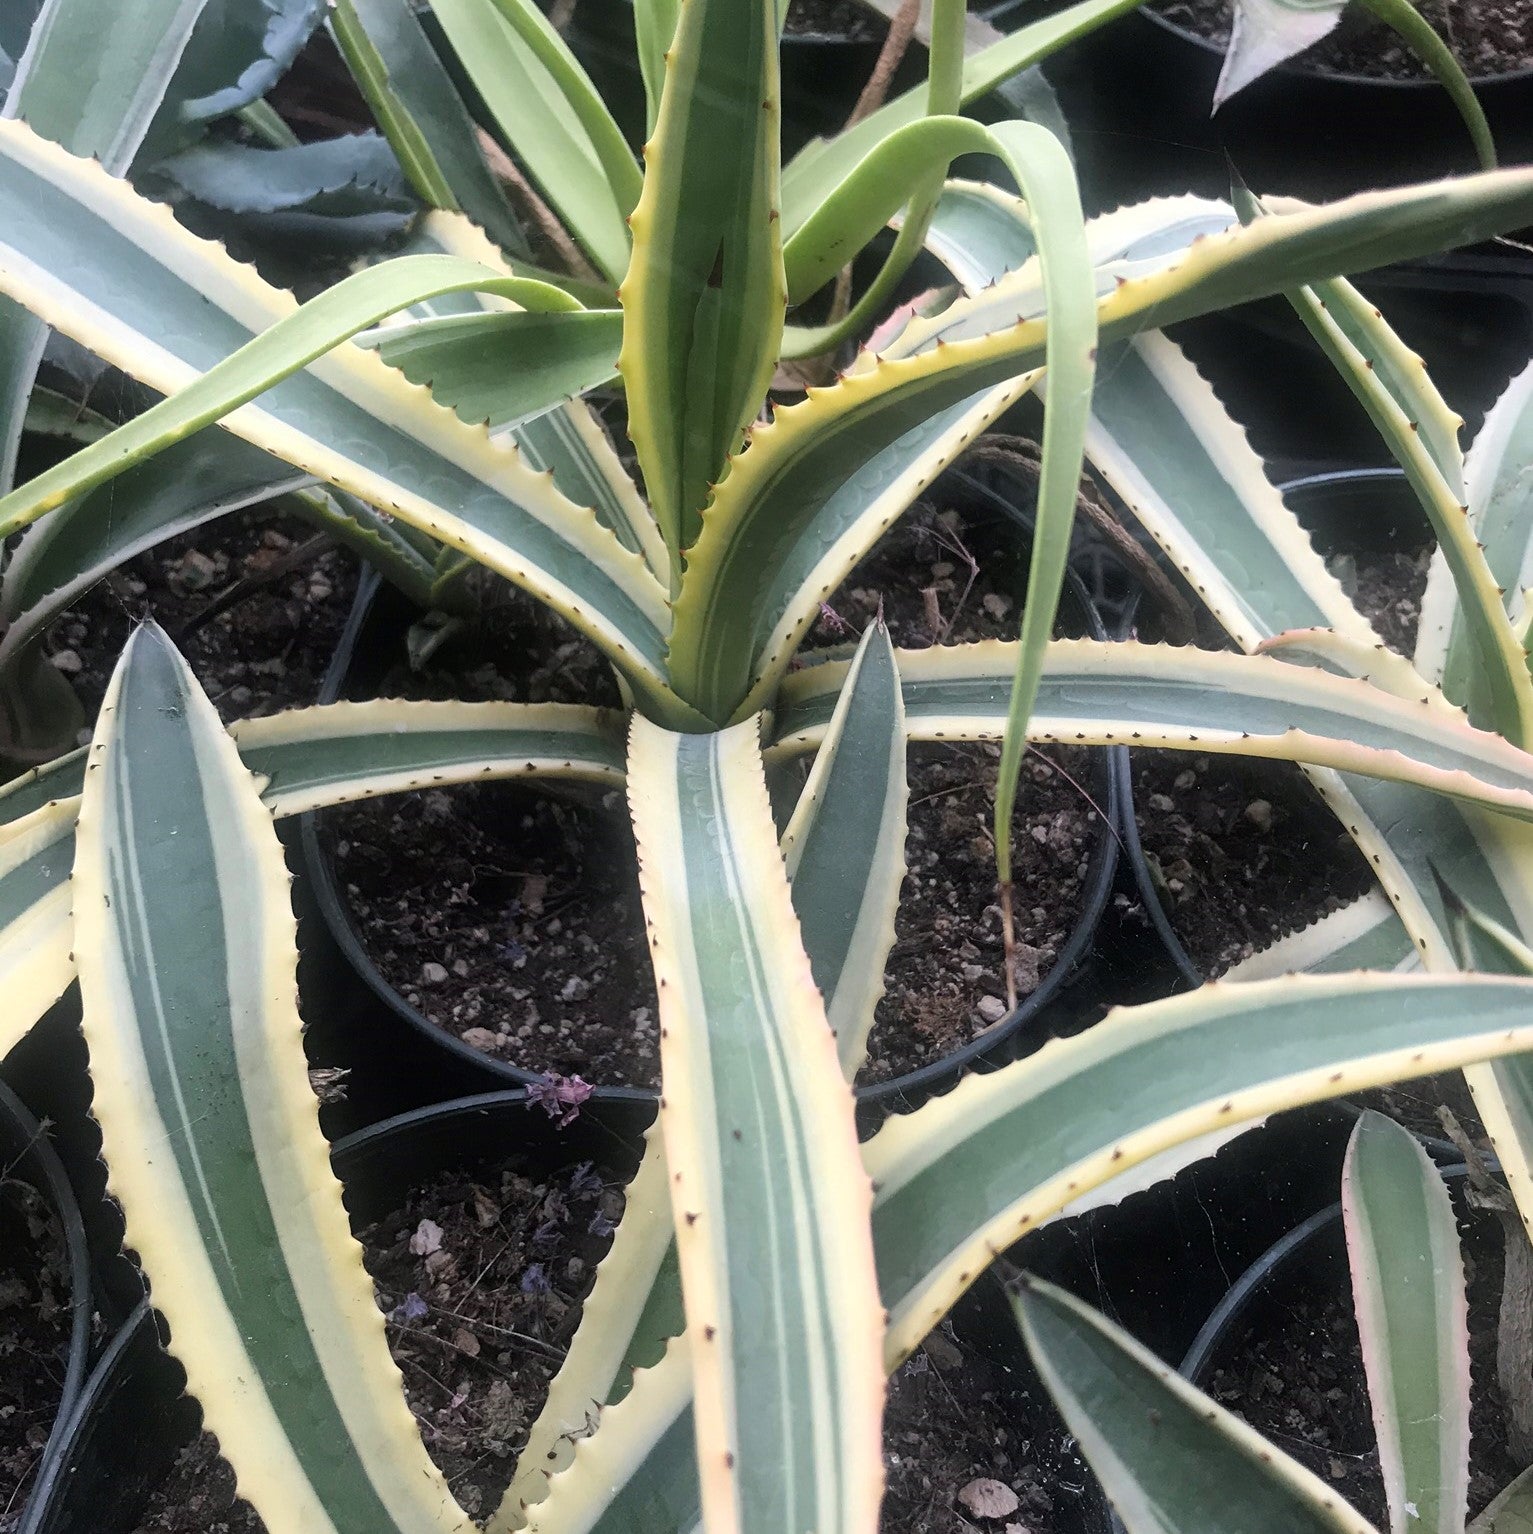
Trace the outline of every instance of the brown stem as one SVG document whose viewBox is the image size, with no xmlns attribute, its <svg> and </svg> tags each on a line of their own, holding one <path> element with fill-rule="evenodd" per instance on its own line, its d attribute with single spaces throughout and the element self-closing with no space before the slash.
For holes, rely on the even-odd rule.
<svg viewBox="0 0 1533 1534">
<path fill-rule="evenodd" d="M 1010 881 L 1000 882 L 998 890 L 1002 922 L 1003 946 L 1003 965 L 1008 1013 L 1014 1011 L 1017 1004 L 1017 996 L 1015 976 L 1016 943 L 1013 914 L 1012 885 Z"/>
<path fill-rule="evenodd" d="M 904 0 L 893 17 L 873 69 L 844 125 L 844 131 L 864 119 L 883 104 L 893 78 L 907 51 L 919 16 L 920 0 Z"/>
</svg>

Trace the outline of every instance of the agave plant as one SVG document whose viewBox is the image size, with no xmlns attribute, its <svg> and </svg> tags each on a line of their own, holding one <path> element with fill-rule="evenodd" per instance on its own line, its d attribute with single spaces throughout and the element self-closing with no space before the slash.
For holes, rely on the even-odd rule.
<svg viewBox="0 0 1533 1534">
<path fill-rule="evenodd" d="M 188 450 L 256 452 L 377 508 L 389 536 L 424 536 L 512 580 L 572 622 L 614 665 L 629 707 L 371 703 L 302 710 L 224 730 L 164 635 L 141 628 L 122 659 L 86 757 L 64 756 L 0 793 L 0 967 L 10 979 L 14 1039 L 78 976 L 110 1176 L 190 1382 L 252 1502 L 275 1530 L 465 1527 L 404 1412 L 304 1079 L 292 915 L 271 815 L 424 784 L 520 774 L 626 783 L 661 1004 L 662 1107 L 620 1229 L 496 1527 L 872 1529 L 878 1504 L 881 1371 L 907 1354 L 1003 1244 L 1138 1167 L 1151 1178 L 1271 1110 L 1366 1084 L 1533 1048 L 1526 977 L 1284 978 L 1145 1006 L 958 1089 L 857 1144 L 849 1090 L 880 988 L 902 865 L 906 741 L 1005 738 L 996 818 L 1005 829 L 1024 737 L 1157 744 L 1297 759 L 1513 823 L 1533 818 L 1533 756 L 1431 699 L 1275 658 L 1049 640 L 1085 441 L 1230 614 L 1250 611 L 1230 572 L 1255 551 L 1259 581 L 1335 606 L 1323 569 L 1206 411 L 1206 392 L 1144 327 L 1524 222 L 1533 214 L 1533 173 L 1508 171 L 1237 222 L 1229 208 L 1177 200 L 1083 224 L 1068 163 L 1044 129 L 936 116 L 842 175 L 792 235 L 779 214 L 775 7 L 762 0 L 688 0 L 677 11 L 616 309 L 517 270 L 449 213 L 431 221 L 444 249 L 374 265 L 299 307 L 91 162 L 15 123 L 0 123 L 0 292 L 166 398 L 0 499 L 0 535 L 65 516 L 84 538 L 127 477 Z M 822 600 L 947 462 L 1005 406 L 1041 382 L 1046 414 L 1038 531 L 1020 640 L 896 655 L 876 628 L 856 651 L 788 670 Z M 971 293 L 859 358 L 839 381 L 761 419 L 798 269 L 820 286 L 954 153 L 981 146 L 1002 158 L 1028 200 L 954 185 L 924 237 Z M 508 443 L 462 421 L 350 338 L 415 305 L 478 301 L 430 369 L 488 391 L 508 424 L 556 404 L 613 344 L 647 498 L 604 460 L 614 493 L 580 506 Z M 815 752 L 799 805 L 780 834 L 765 794 L 766 763 Z M 1118 348 L 1093 406 L 1097 344 Z"/>
<path fill-rule="evenodd" d="M 1471 1383 L 1465 1272 L 1454 1211 L 1440 1172 L 1413 1136 L 1384 1115 L 1369 1111 L 1360 1118 L 1349 1143 L 1342 1179 L 1342 1212 L 1358 1329 L 1392 1533 L 1473 1534 L 1515 1534 L 1533 1517 L 1533 1471 L 1520 1476 L 1468 1524 Z M 1014 1303 L 1026 1338 L 1046 1382 L 1129 1531 L 1192 1531 L 1216 1527 L 1368 1532 L 1372 1527 L 1321 1480 L 1172 1372 L 1119 1329 L 1059 1289 L 1025 1279 Z"/>
</svg>

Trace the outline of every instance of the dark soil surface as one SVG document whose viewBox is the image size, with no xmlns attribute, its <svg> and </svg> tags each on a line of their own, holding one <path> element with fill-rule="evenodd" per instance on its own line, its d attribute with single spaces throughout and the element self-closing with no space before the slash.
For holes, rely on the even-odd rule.
<svg viewBox="0 0 1533 1534">
<path fill-rule="evenodd" d="M 1423 597 L 1433 548 L 1429 546 L 1409 551 L 1382 550 L 1334 557 L 1328 562 L 1352 600 L 1390 648 L 1409 658 L 1414 650 Z"/>
<path fill-rule="evenodd" d="M 1466 73 L 1473 77 L 1497 75 L 1533 66 L 1533 4 L 1528 0 L 1420 0 L 1416 7 L 1448 44 Z M 1353 5 L 1333 33 L 1292 61 L 1296 66 L 1322 73 L 1356 74 L 1398 79 L 1429 79 L 1432 75 L 1390 27 Z M 1230 35 L 1231 0 L 1155 0 L 1154 8 L 1171 21 L 1223 44 Z"/>
<path fill-rule="evenodd" d="M 1366 860 L 1298 769 L 1286 763 L 1168 751 L 1135 751 L 1132 756 L 1136 807 L 1145 855 L 1177 933 L 1194 964 L 1207 975 L 1215 975 L 1283 935 L 1306 926 L 1365 892 L 1372 882 Z"/>
<path fill-rule="evenodd" d="M 973 1534 L 976 1529 L 1020 1528 L 1028 1534 L 1081 1534 L 1084 1508 L 1094 1497 L 1093 1482 L 1074 1442 L 1036 1381 L 1028 1390 L 1012 1367 L 1018 1361 L 993 1358 L 945 1322 L 890 1380 L 884 1427 L 886 1489 L 880 1528 L 888 1534 Z M 995 1483 L 982 1489 L 999 1501 L 980 1502 L 976 1482 Z M 1013 1508 L 990 1518 L 976 1511 L 985 1506 Z"/>
<path fill-rule="evenodd" d="M 1135 798 L 1141 838 L 1153 875 L 1187 954 L 1205 975 L 1215 975 L 1286 934 L 1307 926 L 1365 892 L 1373 882 L 1365 859 L 1298 767 L 1287 763 L 1166 751 L 1137 751 L 1133 754 Z M 1431 552 L 1430 546 L 1414 550 L 1369 550 L 1330 556 L 1328 565 L 1389 647 L 1408 657 L 1413 651 Z"/>
<path fill-rule="evenodd" d="M 637 890 L 636 864 L 622 794 L 612 793 L 606 806 L 560 801 L 515 783 L 492 783 L 404 796 L 337 810 L 324 818 L 345 893 L 373 961 L 409 1003 L 477 1048 L 535 1072 L 574 1076 L 599 1084 L 658 1082 L 657 1006 Z"/>
<path fill-rule="evenodd" d="M 1224 1347 L 1205 1386 L 1210 1394 L 1323 1479 L 1380 1528 L 1388 1524 L 1356 1324 L 1344 1264 L 1338 1259 L 1326 1267 L 1330 1279 L 1296 1272 Z M 1469 1296 L 1470 1351 L 1472 1375 L 1470 1513 L 1478 1512 L 1524 1468 L 1513 1460 L 1506 1447 L 1505 1406 L 1495 1375 L 1496 1332 L 1502 1269 L 1500 1226 L 1493 1217 L 1477 1214 L 1462 1218 Z"/>
<path fill-rule="evenodd" d="M 430 1019 L 480 1048 L 532 1072 L 552 1072 L 601 1084 L 654 1085 L 658 1079 L 656 1008 L 622 796 L 576 802 L 519 785 L 488 784 L 401 796 L 331 812 L 323 822 L 364 946 L 387 980 Z M 921 1066 L 974 1038 L 1003 1014 L 1004 987 L 991 836 L 997 747 L 924 746 L 911 750 L 909 864 L 886 983 L 862 1081 L 883 1081 Z M 811 640 L 844 645 L 882 610 L 897 644 L 911 647 L 1015 634 L 1026 546 L 1015 527 L 923 510 L 906 519 L 835 593 Z M 1077 917 L 1089 854 L 1100 832 L 1098 762 L 1088 750 L 1056 748 L 1027 756 L 1013 829 L 1021 993 L 1046 972 Z M 486 619 L 413 673 L 402 659 L 388 666 L 377 691 L 396 696 L 618 702 L 610 672 L 588 644 L 525 598 L 496 588 Z"/>
<path fill-rule="evenodd" d="M 137 556 L 99 582 L 57 620 L 47 643 L 55 665 L 72 680 L 93 718 L 130 631 L 141 618 L 151 615 L 170 633 L 225 720 L 269 714 L 314 702 L 355 593 L 357 565 L 348 551 L 314 543 L 311 529 L 291 521 L 238 513 Z M 203 613 L 243 581 L 249 593 L 204 623 Z"/>
<path fill-rule="evenodd" d="M 61 1232 L 45 1202 L 29 1185 L 8 1179 L 0 1183 L 0 1530 L 14 1527 L 13 1515 L 21 1509 L 39 1458 L 58 1414 L 67 1366 L 71 1320 L 69 1279 Z"/>
<path fill-rule="evenodd" d="M 381 1307 L 389 1317 L 388 1339 L 425 1444 L 466 1511 L 482 1520 L 493 1511 L 515 1468 L 517 1454 L 578 1321 L 580 1307 L 623 1206 L 621 1181 L 584 1162 L 540 1178 L 509 1169 L 445 1176 L 416 1192 L 398 1212 L 361 1232 Z M 246 1503 L 234 1500 L 233 1472 L 217 1455 L 217 1440 L 207 1433 L 189 1448 L 141 1521 L 139 1534 L 258 1534 L 265 1526 Z"/>
</svg>

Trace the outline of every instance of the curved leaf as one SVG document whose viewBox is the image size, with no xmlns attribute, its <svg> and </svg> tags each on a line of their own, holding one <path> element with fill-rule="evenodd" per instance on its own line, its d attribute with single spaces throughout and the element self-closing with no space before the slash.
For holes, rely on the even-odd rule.
<svg viewBox="0 0 1533 1534">
<path fill-rule="evenodd" d="M 885 627 L 876 623 L 863 637 L 808 777 L 780 842 L 795 907 L 816 984 L 822 993 L 843 1073 L 852 1079 L 863 1062 L 877 1002 L 883 993 L 885 964 L 895 936 L 895 914 L 905 872 L 907 784 L 905 717 L 894 653 Z"/>
<path fill-rule="evenodd" d="M 297 210 L 339 217 L 381 211 L 414 211 L 417 206 L 389 142 L 376 133 L 362 133 L 280 148 L 264 148 L 225 142 L 202 143 L 156 163 L 152 176 L 168 181 L 176 191 L 212 208 L 245 214 Z"/>
</svg>

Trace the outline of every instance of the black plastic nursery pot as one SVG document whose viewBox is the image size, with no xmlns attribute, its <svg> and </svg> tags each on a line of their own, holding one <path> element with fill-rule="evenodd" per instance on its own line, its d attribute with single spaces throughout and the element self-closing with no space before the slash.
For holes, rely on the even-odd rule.
<svg viewBox="0 0 1533 1534">
<path fill-rule="evenodd" d="M 314 1060 L 347 1069 L 343 1100 L 327 1108 L 327 1123 L 339 1133 L 428 1102 L 480 1092 L 511 1089 L 545 1079 L 540 1074 L 476 1048 L 429 1018 L 386 977 L 368 954 L 320 814 L 301 817 L 295 840 L 301 941 L 300 983 Z M 1096 777 L 1086 789 L 1093 807 L 1093 839 L 1081 888 L 1078 916 L 1034 990 L 1015 1008 L 981 1033 L 916 1070 L 858 1088 L 859 1103 L 869 1111 L 909 1107 L 949 1086 L 967 1069 L 1001 1064 L 1030 1047 L 1065 990 L 1089 971 L 1093 937 L 1113 894 L 1120 842 L 1113 809 L 1122 799 L 1116 780 L 1125 769 L 1122 751 L 1093 752 Z M 404 632 L 419 615 L 397 592 L 365 579 L 322 695 L 322 701 L 374 697 L 384 676 L 404 653 Z M 1105 638 L 1105 631 L 1079 578 L 1071 576 L 1063 612 L 1083 631 Z M 618 1103 L 651 1103 L 655 1089 L 590 1080 L 596 1097 Z M 1012 518 L 1007 499 L 977 483 L 969 493 L 991 516 Z"/>
<path fill-rule="evenodd" d="M 1333 1421 L 1325 1425 L 1328 1437 L 1342 1441 L 1322 1444 L 1288 1432 L 1280 1444 L 1348 1495 L 1356 1491 L 1357 1465 L 1373 1453 L 1374 1437 L 1359 1357 L 1347 1357 L 1347 1344 L 1356 1345 L 1341 1204 L 1333 1202 L 1296 1223 L 1241 1272 L 1209 1315 L 1179 1361 L 1179 1374 L 1245 1416 L 1253 1404 L 1238 1393 L 1241 1386 L 1254 1380 L 1269 1416 L 1277 1403 L 1315 1393 L 1305 1366 L 1310 1359 L 1321 1383 L 1336 1378 L 1323 1392 L 1338 1400 Z M 1493 1327 L 1476 1326 L 1476 1284 L 1486 1282 L 1479 1268 L 1500 1262 L 1495 1216 L 1466 1209 L 1460 1192 L 1468 1182 L 1465 1165 L 1442 1160 L 1446 1142 L 1423 1141 L 1438 1160 L 1459 1209 L 1461 1229 L 1468 1239 L 1475 1454 L 1485 1453 L 1481 1439 L 1494 1409 L 1484 1398 L 1493 1387 Z M 1283 1377 L 1265 1365 L 1286 1355 L 1297 1365 Z M 1500 1469 L 1507 1482 L 1520 1466 L 1509 1463 Z"/>
<path fill-rule="evenodd" d="M 1046 72 L 1060 94 L 1075 140 L 1089 211 L 1100 211 L 1149 197 L 1193 192 L 1212 197 L 1228 196 L 1231 166 L 1258 192 L 1325 200 L 1372 188 L 1473 171 L 1477 166 L 1469 135 L 1446 92 L 1435 81 L 1324 73 L 1306 63 L 1287 62 L 1245 88 L 1213 115 L 1211 106 L 1224 55 L 1221 46 L 1145 7 L 1110 22 L 1048 62 Z M 1533 158 L 1533 70 L 1521 69 L 1473 81 L 1505 164 Z"/>
<path fill-rule="evenodd" d="M 32 1188 L 58 1229 L 61 1276 L 67 1289 L 67 1335 L 56 1372 L 57 1400 L 46 1438 L 35 1459 L 25 1497 L 12 1502 L 16 1529 L 30 1534 L 49 1527 L 49 1510 L 57 1495 L 57 1483 L 71 1465 L 74 1440 L 73 1425 L 80 1412 L 91 1360 L 96 1297 L 84 1220 L 67 1172 L 51 1141 L 48 1126 L 39 1120 L 9 1085 L 0 1082 L 0 1150 L 6 1183 L 22 1183 Z M 34 1362 L 25 1343 L 16 1352 L 24 1367 Z"/>
<path fill-rule="evenodd" d="M 1401 470 L 1368 468 L 1329 471 L 1290 478 L 1280 486 L 1286 501 L 1345 587 L 1358 582 L 1387 578 L 1393 567 L 1409 574 L 1431 536 L 1420 507 Z M 1145 918 L 1155 932 L 1177 978 L 1183 986 L 1198 986 L 1215 972 L 1190 955 L 1182 932 L 1188 917 L 1179 918 L 1163 870 L 1147 853 L 1143 836 L 1160 815 L 1196 814 L 1178 799 L 1172 807 L 1154 794 L 1142 794 L 1137 777 L 1138 753 L 1132 753 L 1130 770 L 1118 781 L 1125 797 L 1119 808 L 1126 866 Z M 1278 833 L 1315 839 L 1314 845 L 1340 838 L 1341 830 L 1323 806 L 1305 801 L 1290 807 L 1303 817 L 1277 828 Z M 1285 929 L 1249 934 L 1256 950 L 1325 914 L 1322 890 L 1316 885 L 1314 909 L 1295 904 Z M 1222 779 L 1229 779 L 1241 759 L 1213 757 L 1210 762 Z M 1235 825 L 1225 824 L 1219 830 L 1224 837 L 1235 833 Z M 1191 764 L 1197 753 L 1175 755 Z M 1262 793 L 1263 776 L 1252 792 Z M 1266 774 L 1270 770 L 1257 765 L 1253 771 Z"/>
<path fill-rule="evenodd" d="M 56 1434 L 59 1443 L 39 1468 L 36 1486 L 19 1530 L 32 1534 L 128 1534 L 181 1448 L 195 1436 L 201 1414 L 184 1391 L 184 1371 L 163 1349 L 157 1319 L 147 1300 L 141 1298 L 85 1376 L 73 1386 Z M 648 1103 L 588 1103 L 572 1123 L 561 1127 L 521 1092 L 457 1100 L 400 1116 L 340 1140 L 332 1147 L 332 1166 L 343 1183 L 354 1226 L 361 1227 L 399 1207 L 411 1191 L 444 1172 L 467 1171 L 492 1162 L 544 1170 L 589 1159 L 626 1178 L 636 1169 L 652 1108 Z M 8 1134 L 7 1093 L 0 1087 L 0 1133 Z"/>
</svg>

